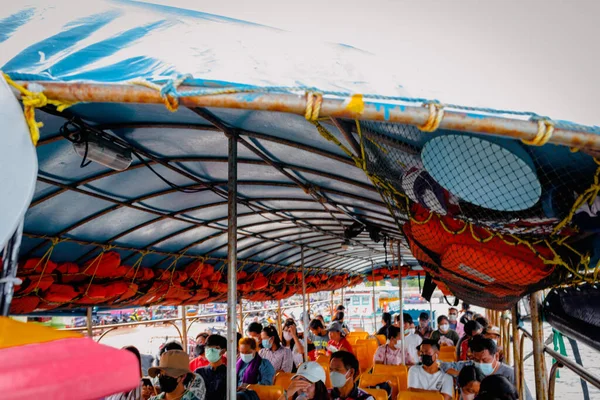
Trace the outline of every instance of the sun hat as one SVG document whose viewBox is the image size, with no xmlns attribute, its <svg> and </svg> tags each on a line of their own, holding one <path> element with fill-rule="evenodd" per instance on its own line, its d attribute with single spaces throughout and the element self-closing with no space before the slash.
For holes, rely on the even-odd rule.
<svg viewBox="0 0 600 400">
<path fill-rule="evenodd" d="M 501 335 L 499 327 L 491 325 L 489 325 L 485 330 L 485 334 L 491 334 L 499 336 Z"/>
<path fill-rule="evenodd" d="M 179 350 L 171 350 L 162 354 L 160 358 L 160 362 L 158 367 L 152 367 L 148 369 L 148 375 L 154 378 L 160 373 L 176 378 L 193 372 L 189 369 L 189 358 L 186 352 Z"/>
<path fill-rule="evenodd" d="M 308 380 L 312 383 L 316 383 L 318 381 L 322 381 L 324 384 L 326 380 L 326 374 L 324 369 L 319 363 L 310 361 L 312 362 L 306 362 L 300 365 L 294 378 L 298 376 L 302 376 Z"/>
</svg>

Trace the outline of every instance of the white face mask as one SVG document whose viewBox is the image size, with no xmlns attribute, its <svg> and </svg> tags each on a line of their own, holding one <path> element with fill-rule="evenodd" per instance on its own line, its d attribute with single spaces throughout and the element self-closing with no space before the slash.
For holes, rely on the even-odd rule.
<svg viewBox="0 0 600 400">
<path fill-rule="evenodd" d="M 343 387 L 346 383 L 348 379 L 344 374 L 335 371 L 331 372 L 330 371 L 330 376 L 331 382 L 333 387 L 338 388 L 339 388 Z"/>
<path fill-rule="evenodd" d="M 492 339 L 493 342 L 497 345 L 498 345 L 498 339 Z"/>
<path fill-rule="evenodd" d="M 415 334 L 416 330 L 415 328 L 410 328 L 406 330 L 405 329 L 405 334 L 407 335 L 411 335 Z"/>
<path fill-rule="evenodd" d="M 444 333 L 448 332 L 449 328 L 449 324 L 441 324 L 439 327 L 440 331 Z"/>
<path fill-rule="evenodd" d="M 284 331 L 283 334 L 284 339 L 289 342 L 290 341 L 293 339 L 293 335 L 290 332 Z"/>
<path fill-rule="evenodd" d="M 474 400 L 475 396 L 474 392 L 473 394 L 467 394 L 463 393 L 462 395 L 462 399 L 465 400 Z"/>
<path fill-rule="evenodd" d="M 249 353 L 251 354 L 240 354 L 240 356 L 241 360 L 245 363 L 249 363 L 253 360 L 255 355 L 254 353 Z"/>
</svg>

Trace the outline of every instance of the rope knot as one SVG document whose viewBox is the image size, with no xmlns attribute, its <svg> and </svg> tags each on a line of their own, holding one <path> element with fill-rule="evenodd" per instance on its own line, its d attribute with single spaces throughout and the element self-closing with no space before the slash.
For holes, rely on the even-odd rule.
<svg viewBox="0 0 600 400">
<path fill-rule="evenodd" d="M 542 146 L 546 144 L 551 138 L 553 134 L 554 130 L 554 124 L 551 120 L 543 118 L 545 119 L 537 119 L 538 126 L 538 130 L 535 137 L 530 140 L 522 139 L 521 141 L 525 144 L 535 146 Z"/>
<path fill-rule="evenodd" d="M 444 116 L 444 110 L 443 105 L 438 102 L 423 103 L 423 107 L 429 107 L 429 115 L 427 121 L 422 125 L 417 128 L 424 132 L 434 132 L 438 129 L 441 122 Z"/>
<path fill-rule="evenodd" d="M 323 99 L 323 94 L 311 91 L 306 93 L 306 106 L 305 117 L 308 121 L 315 122 L 318 120 L 321 107 Z"/>
</svg>

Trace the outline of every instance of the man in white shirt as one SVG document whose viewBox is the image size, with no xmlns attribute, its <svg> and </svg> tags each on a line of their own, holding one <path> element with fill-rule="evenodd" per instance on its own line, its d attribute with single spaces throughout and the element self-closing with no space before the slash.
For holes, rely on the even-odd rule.
<svg viewBox="0 0 600 400">
<path fill-rule="evenodd" d="M 445 400 L 452 400 L 454 396 L 454 386 L 452 377 L 441 370 L 437 362 L 439 350 L 439 344 L 435 341 L 426 338 L 419 347 L 419 352 L 422 364 L 411 367 L 408 372 L 408 385 L 409 389 L 419 391 L 435 391 L 441 393 Z"/>
<path fill-rule="evenodd" d="M 403 313 L 404 325 L 404 329 L 403 327 L 405 338 L 405 347 L 414 363 L 418 363 L 419 357 L 417 347 L 419 347 L 423 340 L 416 332 L 415 326 L 411 316 L 407 313 Z"/>
</svg>

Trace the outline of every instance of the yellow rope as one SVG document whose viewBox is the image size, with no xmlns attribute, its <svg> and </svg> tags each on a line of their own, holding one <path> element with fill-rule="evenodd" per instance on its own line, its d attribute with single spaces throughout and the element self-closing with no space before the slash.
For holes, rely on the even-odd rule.
<svg viewBox="0 0 600 400">
<path fill-rule="evenodd" d="M 424 132 L 433 132 L 437 130 L 444 116 L 444 111 L 443 106 L 437 103 L 428 103 L 423 105 L 429 108 L 429 117 L 425 123 L 417 128 Z"/>
<path fill-rule="evenodd" d="M 44 107 L 49 104 L 56 106 L 57 111 L 61 112 L 68 107 L 72 106 L 76 102 L 70 103 L 57 100 L 48 99 L 44 93 L 40 92 L 33 92 L 13 81 L 6 73 L 2 73 L 3 76 L 7 83 L 21 94 L 21 98 L 24 108 L 24 115 L 30 131 L 30 134 L 33 145 L 36 146 L 39 140 L 40 136 L 39 128 L 43 127 L 43 123 L 35 121 L 35 108 L 39 108 Z"/>
<path fill-rule="evenodd" d="M 543 146 L 549 141 L 553 134 L 554 130 L 554 125 L 551 121 L 545 120 L 538 120 L 538 131 L 535 137 L 531 140 L 521 139 L 523 143 L 534 146 Z"/>
<path fill-rule="evenodd" d="M 149 88 L 157 91 L 162 93 L 163 86 L 154 83 L 141 78 L 137 78 L 126 82 L 130 84 L 141 86 Z M 177 112 L 179 105 L 179 101 L 177 97 L 168 94 L 162 97 L 166 108 L 171 112 Z M 189 76 L 185 75 L 173 81 L 173 86 L 176 90 Z"/>
</svg>

